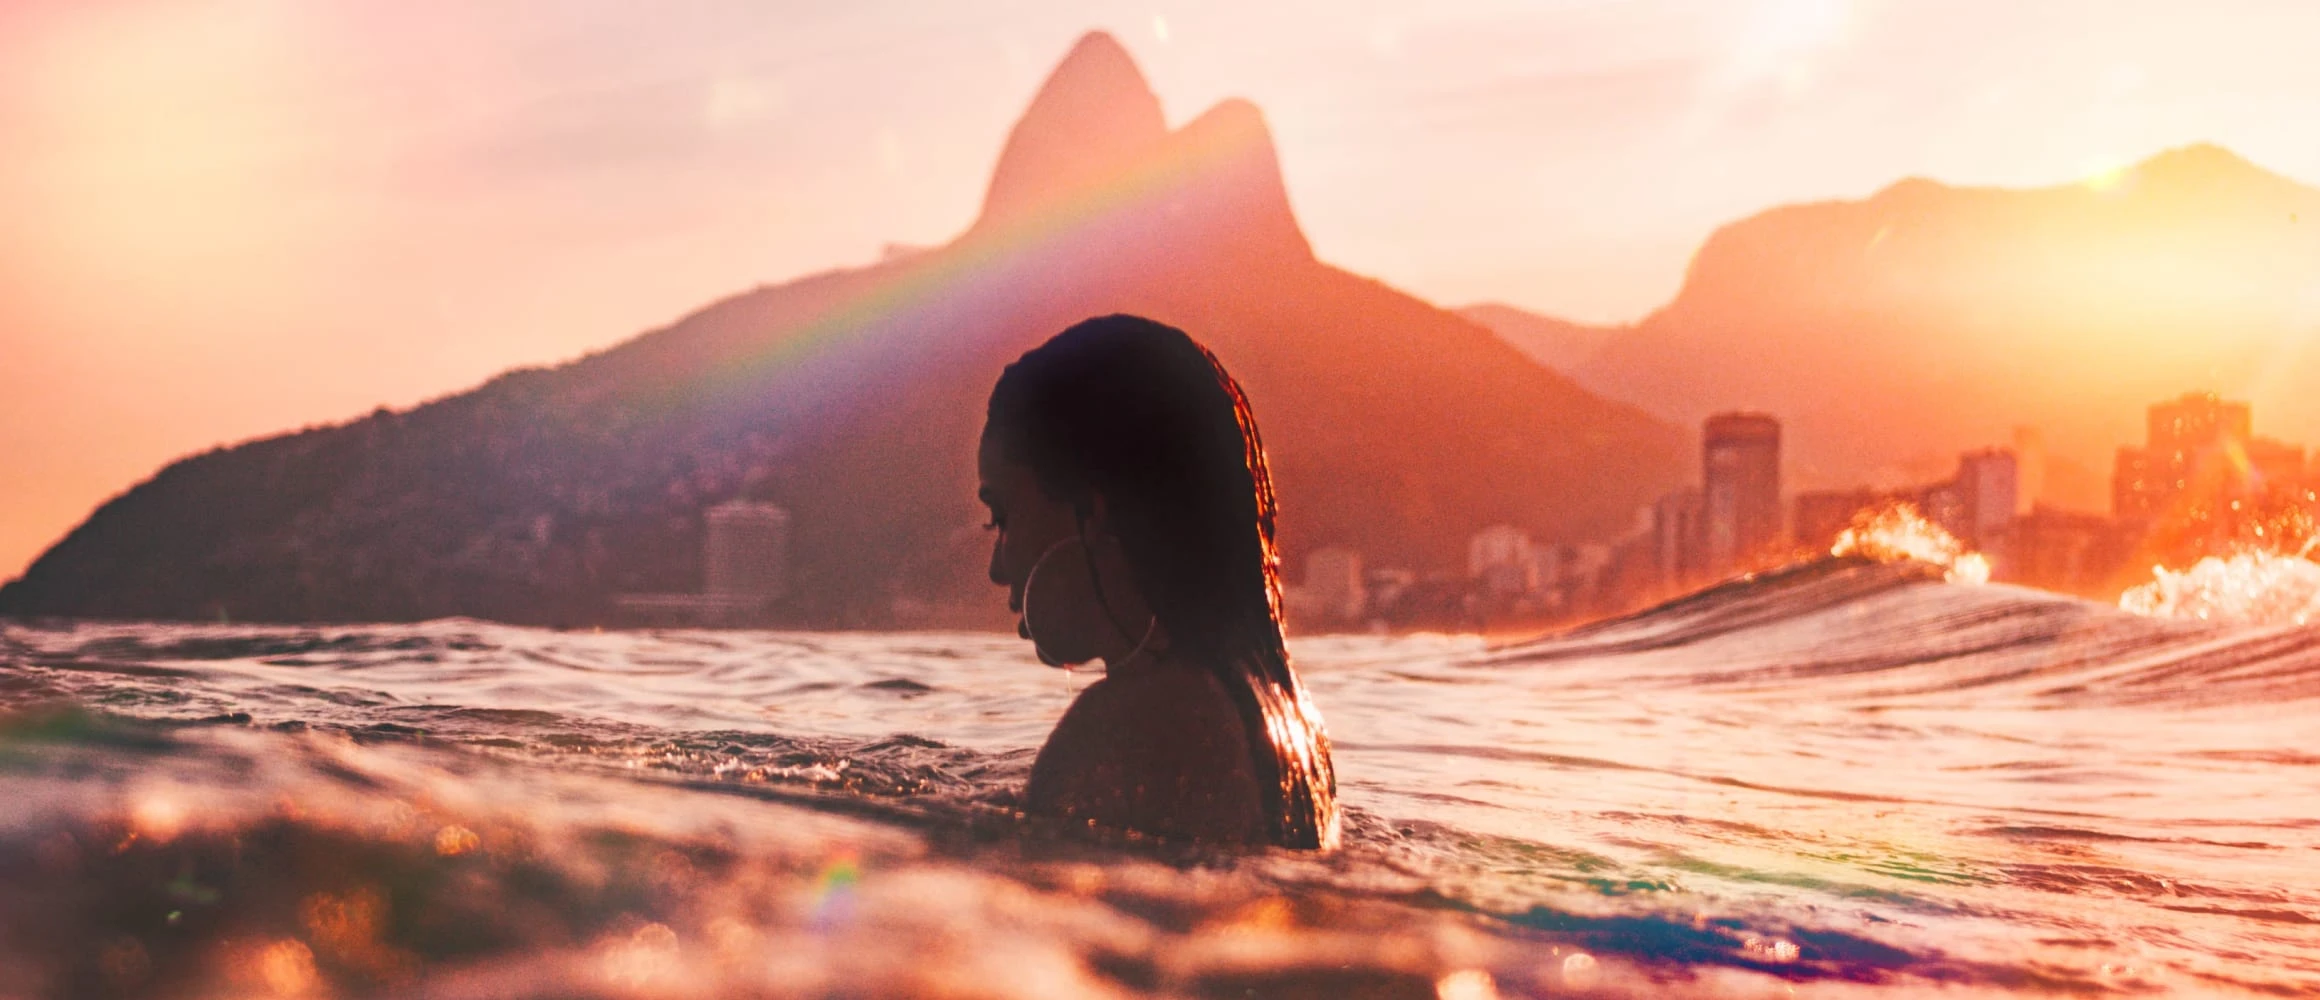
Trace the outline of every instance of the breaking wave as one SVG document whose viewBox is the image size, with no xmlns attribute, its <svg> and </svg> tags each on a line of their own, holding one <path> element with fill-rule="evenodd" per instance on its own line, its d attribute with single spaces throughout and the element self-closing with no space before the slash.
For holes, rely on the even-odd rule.
<svg viewBox="0 0 2320 1000">
<path fill-rule="evenodd" d="M 2309 558 L 2309 545 L 2304 552 L 2290 554 L 2253 550 L 2226 556 L 2209 556 L 2183 571 L 2154 566 L 2152 581 L 2131 588 L 2120 597 L 2121 608 L 2150 617 L 2181 618 L 2254 625 L 2305 625 L 2320 611 L 2320 566 Z"/>
<path fill-rule="evenodd" d="M 1500 648 L 1465 637 L 1312 637 L 1293 645 L 1336 740 L 1350 842 L 1336 855 L 1218 851 L 1054 827 L 1014 809 L 1031 754 L 1084 678 L 1034 667 L 1014 640 L 988 635 L 548 631 L 461 620 L 352 628 L 59 623 L 0 626 L 0 789 L 0 980 L 22 995 L 843 996 L 1637 996 L 1877 992 L 2286 994 L 2320 989 L 2320 890 L 2308 875 L 2320 833 L 2308 807 L 2320 790 L 2320 651 L 2293 617 L 2149 615 L 2004 585 L 1945 583 L 1957 567 L 1851 556 L 1737 580 L 1646 612 Z"/>
<path fill-rule="evenodd" d="M 1916 562 L 1940 568 L 1949 582 L 1988 583 L 1991 568 L 1987 557 L 1971 549 L 1941 527 L 1924 517 L 1913 504 L 1900 503 L 1860 512 L 1835 540 L 1830 555 L 1838 557 L 1858 556 L 1881 562 Z"/>
</svg>

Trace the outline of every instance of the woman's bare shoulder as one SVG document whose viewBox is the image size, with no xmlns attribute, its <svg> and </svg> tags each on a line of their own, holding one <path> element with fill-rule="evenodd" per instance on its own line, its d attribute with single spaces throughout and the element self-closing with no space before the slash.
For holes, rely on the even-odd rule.
<svg viewBox="0 0 2320 1000">
<path fill-rule="evenodd" d="M 1081 692 L 1040 753 L 1027 797 L 1033 808 L 1094 817 L 1113 824 L 1220 839 L 1250 839 L 1263 825 L 1249 741 L 1240 714 L 1220 680 L 1200 668 L 1164 665 L 1130 675 L 1105 678 Z"/>
<path fill-rule="evenodd" d="M 1219 678 L 1213 672 L 1194 666 L 1166 663 L 1131 675 L 1106 678 L 1084 691 L 1065 718 L 1084 714 L 1084 724 L 1124 736 L 1159 739 L 1174 747 L 1218 749 L 1247 754 L 1247 737 L 1238 707 Z"/>
</svg>

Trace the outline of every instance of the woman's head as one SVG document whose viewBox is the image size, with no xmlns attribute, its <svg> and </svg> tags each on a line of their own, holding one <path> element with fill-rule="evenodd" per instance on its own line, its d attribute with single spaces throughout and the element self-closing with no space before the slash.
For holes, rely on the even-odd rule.
<svg viewBox="0 0 2320 1000">
<path fill-rule="evenodd" d="M 1005 586 L 1043 660 L 1063 664 L 1125 653 L 1147 643 L 1217 670 L 1250 721 L 1261 768 L 1287 795 L 1284 842 L 1334 839 L 1335 808 L 1326 745 L 1318 719 L 1287 663 L 1278 618 L 1273 492 L 1256 426 L 1243 392 L 1214 356 L 1180 330 L 1139 317 L 1115 315 L 1077 323 L 1007 367 L 992 392 L 980 455 L 983 495 L 998 529 L 990 577 Z"/>
<path fill-rule="evenodd" d="M 1135 316 L 1109 316 L 1076 324 L 1008 366 L 992 393 L 981 452 L 984 486 L 1000 531 L 992 565 L 993 580 L 1010 585 L 1045 653 L 1069 663 L 1139 639 L 1155 618 L 1176 651 L 1211 652 L 1253 640 L 1279 642 L 1273 610 L 1272 493 L 1255 427 L 1238 386 L 1210 353 L 1179 330 Z"/>
</svg>

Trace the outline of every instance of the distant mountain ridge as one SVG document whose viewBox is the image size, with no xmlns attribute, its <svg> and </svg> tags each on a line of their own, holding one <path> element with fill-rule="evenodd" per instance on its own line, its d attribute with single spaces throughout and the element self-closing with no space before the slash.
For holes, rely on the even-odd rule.
<svg viewBox="0 0 2320 1000">
<path fill-rule="evenodd" d="M 737 295 L 615 347 L 557 368 L 521 370 L 417 408 L 213 450 L 175 463 L 105 505 L 0 593 L 0 614 L 108 617 L 382 621 L 461 615 L 567 625 L 604 620 L 616 594 L 698 588 L 702 510 L 736 495 L 771 500 L 790 511 L 792 594 L 783 621 L 818 626 L 1000 623 L 1002 601 L 982 577 L 990 538 L 977 528 L 972 459 L 986 393 L 1005 362 L 1087 315 L 1132 311 L 1183 327 L 1213 347 L 1247 387 L 1275 466 L 1287 559 L 1327 544 L 1355 545 L 1381 565 L 1456 566 L 1471 531 L 1510 522 L 1546 537 L 1584 538 L 1625 524 L 1635 508 L 1683 476 L 1688 435 L 1536 365 L 1477 325 L 1378 283 L 1317 262 L 1289 207 L 1268 129 L 1254 105 L 1229 100 L 1174 131 L 1118 42 L 1094 33 L 1073 47 L 1008 138 L 980 217 L 956 242 Z"/>
<path fill-rule="evenodd" d="M 1805 485 L 1858 481 L 1883 468 L 2007 441 L 2015 424 L 2040 427 L 2052 452 L 2096 473 L 2073 498 L 2079 506 L 2100 507 L 2113 446 L 2141 440 L 2145 406 L 2199 388 L 2252 399 L 2260 430 L 2320 444 L 2320 277 L 2320 193 L 2213 146 L 2190 146 L 2084 183 L 2034 190 L 1952 187 L 1920 178 L 1902 181 L 1866 199 L 1779 207 L 1721 228 L 1699 248 L 1677 297 L 1571 369 L 1583 386 L 1686 424 L 1718 410 L 1753 407 L 1784 419 L 1792 465 Z"/>
<path fill-rule="evenodd" d="M 1485 327 L 1534 360 L 1553 370 L 1567 374 L 1581 367 L 1610 340 L 1624 332 L 1625 328 L 1582 324 L 1536 313 L 1501 303 L 1481 303 L 1456 309 L 1459 315 Z"/>
</svg>

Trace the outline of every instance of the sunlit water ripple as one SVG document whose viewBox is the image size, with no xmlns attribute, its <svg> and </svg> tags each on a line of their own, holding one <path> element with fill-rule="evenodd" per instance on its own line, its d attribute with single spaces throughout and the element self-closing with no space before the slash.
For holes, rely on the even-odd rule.
<svg viewBox="0 0 2320 1000">
<path fill-rule="evenodd" d="M 559 632 L 460 620 L 386 626 L 13 625 L 0 632 L 0 883 L 0 980 L 26 995 L 857 996 L 1454 996 L 2126 991 L 2292 994 L 2320 989 L 2320 632 L 2158 620 L 2011 587 L 1949 584 L 1907 567 L 1828 562 L 1547 640 L 1497 649 L 1461 637 L 1322 637 L 1292 645 L 1334 735 L 1352 833 L 1337 856 L 1218 852 L 1061 830 L 1012 812 L 1033 751 L 1085 677 L 1037 668 L 1016 639 L 993 635 Z"/>
</svg>

